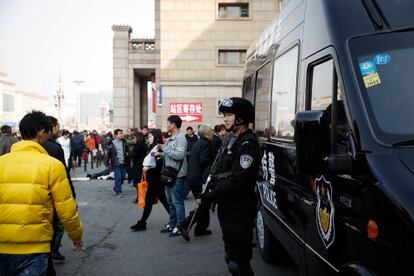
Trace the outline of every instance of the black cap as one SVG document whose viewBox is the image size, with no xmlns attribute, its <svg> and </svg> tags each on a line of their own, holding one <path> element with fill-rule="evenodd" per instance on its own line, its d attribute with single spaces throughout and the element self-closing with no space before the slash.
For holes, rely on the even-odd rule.
<svg viewBox="0 0 414 276">
<path fill-rule="evenodd" d="M 219 107 L 219 112 L 224 114 L 225 113 L 232 113 L 243 120 L 243 122 L 248 123 L 254 123 L 254 119 L 255 115 L 254 108 L 252 104 L 249 100 L 243 98 L 237 97 L 233 97 L 231 98 L 227 98 L 222 100 Z"/>
</svg>

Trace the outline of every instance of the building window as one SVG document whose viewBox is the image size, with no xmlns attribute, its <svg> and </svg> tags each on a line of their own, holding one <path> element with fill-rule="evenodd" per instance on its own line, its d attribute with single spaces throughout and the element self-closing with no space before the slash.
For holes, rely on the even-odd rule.
<svg viewBox="0 0 414 276">
<path fill-rule="evenodd" d="M 294 47 L 286 53 L 276 59 L 274 63 L 272 92 L 271 133 L 274 138 L 279 138 L 293 140 L 294 130 L 294 123 L 296 107 L 296 93 L 297 81 L 298 47 Z"/>
<path fill-rule="evenodd" d="M 3 94 L 3 111 L 6 112 L 14 112 L 14 96 L 12 95 L 7 94 Z"/>
<path fill-rule="evenodd" d="M 245 61 L 246 57 L 246 50 L 219 50 L 219 56 L 218 63 L 221 65 L 243 65 Z"/>
<path fill-rule="evenodd" d="M 219 3 L 218 6 L 218 18 L 221 19 L 232 19 L 249 18 L 249 3 Z"/>
</svg>

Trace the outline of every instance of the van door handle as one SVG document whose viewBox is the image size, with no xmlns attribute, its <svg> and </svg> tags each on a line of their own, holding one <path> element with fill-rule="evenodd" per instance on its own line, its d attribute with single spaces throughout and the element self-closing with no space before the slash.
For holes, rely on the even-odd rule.
<svg viewBox="0 0 414 276">
<path fill-rule="evenodd" d="M 307 205 L 312 206 L 314 205 L 314 202 L 310 200 L 304 199 L 303 200 Z"/>
</svg>

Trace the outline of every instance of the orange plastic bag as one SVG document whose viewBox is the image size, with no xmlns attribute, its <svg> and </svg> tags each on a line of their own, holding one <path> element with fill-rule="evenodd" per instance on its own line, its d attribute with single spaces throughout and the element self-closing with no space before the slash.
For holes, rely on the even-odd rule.
<svg viewBox="0 0 414 276">
<path fill-rule="evenodd" d="M 141 181 L 139 182 L 137 186 L 138 198 L 138 208 L 144 208 L 145 206 L 145 199 L 148 187 L 148 183 L 146 179 L 146 176 L 145 171 L 142 175 Z"/>
</svg>

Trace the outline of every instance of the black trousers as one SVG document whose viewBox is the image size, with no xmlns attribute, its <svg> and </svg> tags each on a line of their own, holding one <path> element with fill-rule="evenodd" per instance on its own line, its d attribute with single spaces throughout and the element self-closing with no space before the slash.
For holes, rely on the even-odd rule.
<svg viewBox="0 0 414 276">
<path fill-rule="evenodd" d="M 73 156 L 76 164 L 77 161 L 78 167 L 81 167 L 82 161 L 82 151 L 78 149 L 75 149 L 73 153 Z"/>
<path fill-rule="evenodd" d="M 252 257 L 252 247 L 254 223 L 256 213 L 255 204 L 250 204 L 247 202 L 242 204 L 232 205 L 228 203 L 218 205 L 218 217 L 222 231 L 225 250 L 227 257 L 226 261 L 235 262 L 237 265 L 241 275 L 253 275 L 250 265 L 250 261 Z"/>
<path fill-rule="evenodd" d="M 152 206 L 156 198 L 161 202 L 167 212 L 170 213 L 168 204 L 165 192 L 165 186 L 161 183 L 160 178 L 161 178 L 160 171 L 153 169 L 147 170 L 147 177 L 148 187 L 147 192 L 145 198 L 145 205 L 143 213 L 140 221 L 145 223 L 150 215 L 152 210 Z"/>
<path fill-rule="evenodd" d="M 195 224 L 196 222 L 195 231 L 202 231 L 208 228 L 210 220 L 210 203 L 208 202 L 202 202 L 198 207 L 198 209 L 196 213 L 191 226 Z M 192 193 L 195 198 L 199 198 L 202 192 L 202 186 L 200 185 L 189 185 L 190 189 Z M 184 227 L 187 228 L 190 226 L 190 223 L 193 216 L 195 210 L 192 210 L 189 215 L 184 221 Z"/>
</svg>

